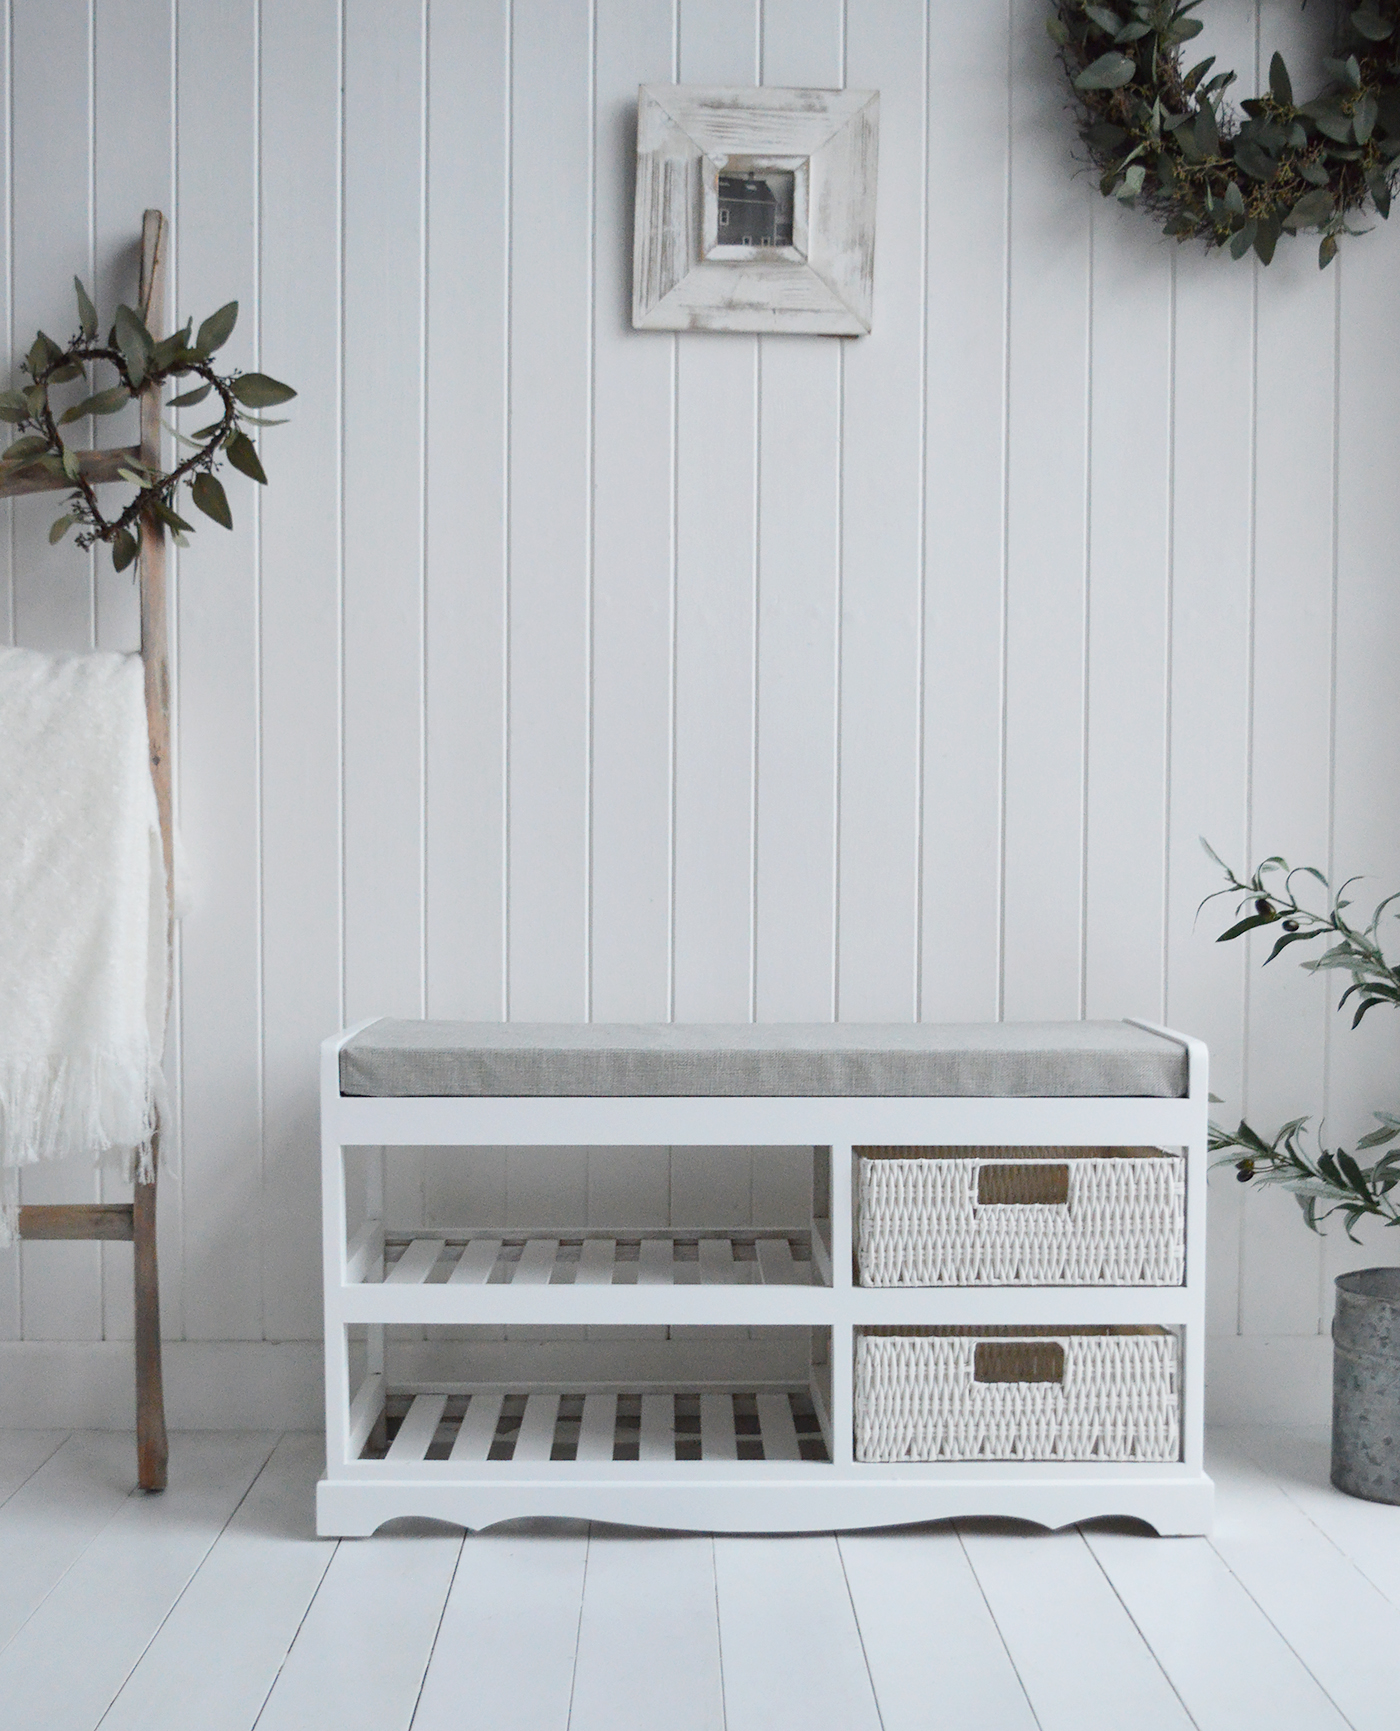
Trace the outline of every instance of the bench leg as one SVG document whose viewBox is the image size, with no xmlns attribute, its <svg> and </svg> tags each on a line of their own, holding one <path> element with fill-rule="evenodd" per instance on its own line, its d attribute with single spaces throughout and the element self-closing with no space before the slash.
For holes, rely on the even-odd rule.
<svg viewBox="0 0 1400 1731">
<path fill-rule="evenodd" d="M 133 1226 L 134 1254 L 136 1406 L 139 1487 L 148 1491 L 164 1491 L 167 1481 L 168 1448 L 164 1414 L 159 1293 L 156 1238 L 156 1183 L 153 1175 L 151 1183 L 135 1183 Z"/>
</svg>

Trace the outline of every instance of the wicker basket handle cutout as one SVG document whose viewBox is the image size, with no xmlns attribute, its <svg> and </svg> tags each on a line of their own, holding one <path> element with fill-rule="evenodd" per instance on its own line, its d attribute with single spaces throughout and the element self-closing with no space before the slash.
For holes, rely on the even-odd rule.
<svg viewBox="0 0 1400 1731">
<path fill-rule="evenodd" d="M 1049 1163 L 1038 1161 L 1031 1163 L 983 1163 L 978 1173 L 977 1206 L 1015 1204 L 1068 1205 L 1069 1167 L 1067 1163 Z"/>
<path fill-rule="evenodd" d="M 992 1341 L 977 1343 L 974 1356 L 974 1381 L 981 1383 L 1008 1383 L 1063 1382 L 1066 1352 L 1059 1341 Z"/>
</svg>

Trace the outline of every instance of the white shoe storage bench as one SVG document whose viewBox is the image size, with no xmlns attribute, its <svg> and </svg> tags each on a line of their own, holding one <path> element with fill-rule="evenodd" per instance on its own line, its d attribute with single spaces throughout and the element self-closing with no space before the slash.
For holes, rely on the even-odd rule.
<svg viewBox="0 0 1400 1731">
<path fill-rule="evenodd" d="M 324 1043 L 322 1081 L 327 1467 L 317 1498 L 321 1535 L 366 1535 L 395 1516 L 433 1517 L 474 1529 L 520 1516 L 559 1516 L 698 1531 L 823 1531 L 971 1516 L 1014 1516 L 1053 1527 L 1096 1516 L 1137 1516 L 1165 1535 L 1209 1531 L 1213 1489 L 1202 1468 L 1203 1312 L 1207 1059 L 1202 1043 L 1144 1023 L 701 1026 L 472 1024 L 378 1019 Z M 396 1231 L 385 1210 L 386 1164 L 423 1147 L 466 1161 L 475 1149 L 554 1148 L 562 1174 L 590 1148 L 625 1149 L 799 1149 L 811 1172 L 788 1222 L 745 1229 L 643 1229 L 625 1219 L 584 1229 L 506 1228 L 464 1218 L 445 1227 Z M 406 1328 L 433 1338 L 437 1375 L 395 1343 Z M 1124 1221 L 1118 1199 L 1132 1175 L 1149 1217 Z M 964 1214 L 953 1226 L 925 1217 L 952 1199 Z M 885 1194 L 897 1195 L 881 1221 L 861 1217 Z"/>
</svg>

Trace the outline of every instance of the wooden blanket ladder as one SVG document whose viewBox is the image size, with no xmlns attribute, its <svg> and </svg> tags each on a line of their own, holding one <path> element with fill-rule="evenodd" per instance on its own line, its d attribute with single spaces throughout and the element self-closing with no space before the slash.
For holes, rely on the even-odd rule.
<svg viewBox="0 0 1400 1731">
<path fill-rule="evenodd" d="M 168 1447 L 164 1412 L 156 1228 L 156 1183 L 154 1169 L 150 1183 L 136 1182 L 133 1203 L 25 1206 L 19 1211 L 19 1236 L 25 1240 L 129 1240 L 134 1245 L 136 1419 L 139 1485 L 146 1491 L 162 1491 L 167 1485 Z M 168 624 L 164 530 L 153 511 L 141 514 L 139 544 L 140 625 L 152 777 L 157 799 L 167 882 L 167 942 L 169 937 L 172 846 Z M 154 470 L 161 466 L 159 389 L 149 386 L 139 394 L 140 442 L 135 446 L 79 454 L 80 469 L 90 483 L 119 481 L 119 470 L 135 458 Z M 139 303 L 142 316 L 157 341 L 163 336 L 166 221 L 160 210 L 147 210 L 143 217 Z M 23 474 L 0 485 L 0 497 L 70 487 L 66 478 Z M 152 1155 L 158 1157 L 159 1127 Z"/>
</svg>

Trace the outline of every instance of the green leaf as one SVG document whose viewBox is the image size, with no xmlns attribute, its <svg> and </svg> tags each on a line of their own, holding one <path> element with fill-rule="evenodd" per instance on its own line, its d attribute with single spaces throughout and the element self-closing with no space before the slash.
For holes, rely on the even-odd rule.
<svg viewBox="0 0 1400 1731">
<path fill-rule="evenodd" d="M 84 376 L 84 367 L 82 363 L 75 359 L 55 368 L 49 373 L 48 381 L 50 385 L 65 383 Z"/>
<path fill-rule="evenodd" d="M 118 307 L 114 327 L 117 345 L 122 355 L 133 387 L 139 387 L 144 378 L 156 347 L 150 333 L 138 314 L 123 304 Z"/>
<path fill-rule="evenodd" d="M 74 514 L 65 514 L 54 521 L 49 530 L 48 537 L 50 545 L 55 545 L 59 542 L 78 519 Z"/>
<path fill-rule="evenodd" d="M 58 361 L 65 351 L 41 329 L 37 332 L 35 348 L 42 349 L 45 365 L 52 365 Z"/>
<path fill-rule="evenodd" d="M 93 395 L 67 410 L 59 418 L 59 424 L 66 424 L 89 415 L 105 416 L 116 412 L 132 399 L 125 385 L 118 385 Z"/>
<path fill-rule="evenodd" d="M 136 558 L 139 547 L 134 536 L 126 529 L 120 529 L 112 540 L 112 561 L 114 570 L 120 572 L 130 566 Z"/>
<path fill-rule="evenodd" d="M 76 483 L 79 479 L 80 473 L 79 455 L 74 451 L 65 447 L 61 459 L 63 468 L 68 478 Z"/>
<path fill-rule="evenodd" d="M 164 501 L 159 498 L 151 500 L 152 507 L 158 517 L 174 530 L 194 533 L 194 526 L 180 516 Z"/>
<path fill-rule="evenodd" d="M 1378 93 L 1379 123 L 1393 138 L 1400 131 L 1400 90 L 1386 90 Z"/>
<path fill-rule="evenodd" d="M 1358 1149 L 1368 1149 L 1386 1144 L 1400 1135 L 1400 1121 L 1388 1113 L 1376 1112 L 1372 1114 L 1381 1125 L 1380 1129 L 1370 1132 L 1359 1140 Z M 1378 1168 L 1383 1165 L 1387 1166 L 1398 1158 L 1393 1154 L 1378 1163 Z"/>
<path fill-rule="evenodd" d="M 1350 20 L 1355 30 L 1368 40 L 1377 42 L 1387 40 L 1392 34 L 1394 25 L 1383 18 L 1373 6 L 1367 5 L 1352 12 Z"/>
<path fill-rule="evenodd" d="M 182 394 L 170 400 L 166 407 L 174 409 L 194 406 L 203 401 L 209 394 L 213 387 L 210 383 L 206 383 L 197 388 Z"/>
<path fill-rule="evenodd" d="M 1223 202 L 1232 215 L 1241 218 L 1245 216 L 1246 209 L 1243 195 L 1237 183 L 1231 181 L 1226 189 Z"/>
<path fill-rule="evenodd" d="M 1330 191 L 1320 190 L 1303 195 L 1293 207 L 1286 220 L 1286 226 L 1293 228 L 1305 228 L 1312 227 L 1328 222 L 1334 213 L 1334 204 Z"/>
<path fill-rule="evenodd" d="M 161 425 L 179 444 L 187 449 L 196 450 L 201 448 L 197 442 L 183 434 L 168 421 L 162 418 Z"/>
<path fill-rule="evenodd" d="M 90 339 L 97 335 L 99 319 L 95 306 L 89 297 L 81 280 L 75 275 L 74 285 L 79 315 L 80 327 L 84 336 Z"/>
<path fill-rule="evenodd" d="M 246 434 L 236 430 L 229 435 L 224 448 L 230 462 L 238 470 L 261 484 L 266 484 L 267 478 L 260 461 L 256 449 Z"/>
<path fill-rule="evenodd" d="M 1379 112 L 1377 100 L 1369 91 L 1360 96 L 1355 106 L 1352 119 L 1353 132 L 1358 145 L 1365 145 L 1371 136 L 1377 121 Z"/>
<path fill-rule="evenodd" d="M 1344 112 L 1338 99 L 1334 96 L 1315 99 L 1301 106 L 1298 111 L 1312 121 L 1317 130 L 1327 137 L 1343 144 L 1351 144 L 1353 136 L 1350 116 Z"/>
<path fill-rule="evenodd" d="M 267 427 L 290 424 L 288 418 L 273 418 L 249 414 L 240 412 L 239 419 L 242 424 L 263 427 Z"/>
<path fill-rule="evenodd" d="M 1143 187 L 1146 171 L 1145 165 L 1139 162 L 1132 165 L 1127 171 L 1115 195 L 1118 200 L 1125 204 L 1131 204 Z"/>
<path fill-rule="evenodd" d="M 1189 94 L 1193 92 L 1215 63 L 1215 57 L 1212 56 L 1194 66 L 1185 76 L 1182 82 L 1184 91 Z"/>
<path fill-rule="evenodd" d="M 169 369 L 184 351 L 188 335 L 188 331 L 176 333 L 163 339 L 154 346 L 150 362 L 150 370 L 163 372 Z"/>
<path fill-rule="evenodd" d="M 1136 63 L 1132 58 L 1117 52 L 1110 52 L 1095 60 L 1074 79 L 1074 87 L 1084 91 L 1117 89 L 1131 82 L 1136 72 Z"/>
<path fill-rule="evenodd" d="M 191 491 L 194 504 L 205 514 L 227 529 L 233 529 L 231 513 L 225 492 L 219 480 L 210 473 L 201 471 L 194 479 Z"/>
<path fill-rule="evenodd" d="M 1300 176 L 1314 186 L 1323 187 L 1330 186 L 1331 177 L 1326 165 L 1316 160 L 1304 160 L 1295 165 Z"/>
<path fill-rule="evenodd" d="M 1272 910 L 1261 914 L 1257 913 L 1235 924 L 1217 938 L 1216 942 L 1230 941 L 1257 927 L 1276 922 L 1283 916 L 1280 912 Z"/>
<path fill-rule="evenodd" d="M 1105 6 L 1090 3 L 1086 1 L 1083 9 L 1085 15 L 1103 30 L 1114 36 L 1123 25 L 1122 18 Z"/>
<path fill-rule="evenodd" d="M 1365 175 L 1367 186 L 1377 210 L 1383 219 L 1389 217 L 1392 195 L 1390 182 L 1386 173 L 1378 168 L 1369 168 Z"/>
<path fill-rule="evenodd" d="M 242 375 L 233 381 L 232 390 L 235 398 L 249 408 L 265 408 L 279 405 L 296 397 L 297 391 L 263 373 L 254 372 Z"/>
<path fill-rule="evenodd" d="M 1323 66 L 1327 70 L 1351 91 L 1358 91 L 1361 87 L 1361 75 L 1357 58 L 1353 55 L 1344 60 L 1337 58 L 1324 58 Z"/>
<path fill-rule="evenodd" d="M 1265 213 L 1259 220 L 1254 246 L 1255 251 L 1262 264 L 1266 266 L 1272 261 L 1281 230 L 1277 215 L 1271 211 Z"/>
<path fill-rule="evenodd" d="M 1299 932 L 1286 933 L 1277 940 L 1264 965 L 1272 961 L 1285 949 L 1290 945 L 1298 942 L 1314 940 L 1322 934 L 1318 931 L 1297 931 Z"/>
<path fill-rule="evenodd" d="M 1119 148 L 1130 136 L 1127 130 L 1117 125 L 1107 122 L 1098 122 L 1086 128 L 1083 134 L 1084 141 L 1094 149 L 1105 152 L 1117 152 Z"/>
<path fill-rule="evenodd" d="M 1279 164 L 1252 140 L 1241 139 L 1236 142 L 1234 153 L 1235 162 L 1253 178 L 1263 182 L 1272 181 L 1278 170 Z"/>
<path fill-rule="evenodd" d="M 195 348 L 205 355 L 212 354 L 225 344 L 235 327 L 238 311 L 238 301 L 228 303 L 202 322 L 196 335 Z"/>
<path fill-rule="evenodd" d="M 1255 243 L 1258 227 L 1257 219 L 1250 219 L 1230 238 L 1229 249 L 1232 257 L 1237 260 L 1241 259 Z"/>
<path fill-rule="evenodd" d="M 1291 82 L 1285 63 L 1280 53 L 1275 51 L 1270 62 L 1269 79 L 1271 93 L 1278 104 L 1284 107 L 1292 107 L 1294 100 Z"/>
<path fill-rule="evenodd" d="M 1059 46 L 1064 47 L 1069 43 L 1070 39 L 1069 31 L 1061 19 L 1053 14 L 1045 20 L 1047 31 L 1053 41 Z"/>
<path fill-rule="evenodd" d="M 36 434 L 27 434 L 12 442 L 3 453 L 4 461 L 15 462 L 22 461 L 39 455 L 49 450 L 49 445 L 46 437 Z"/>
<path fill-rule="evenodd" d="M 1217 122 L 1213 108 L 1207 103 L 1203 103 L 1197 111 L 1194 123 L 1194 143 L 1199 154 L 1204 157 L 1211 157 L 1219 154 L 1220 141 Z"/>
</svg>

